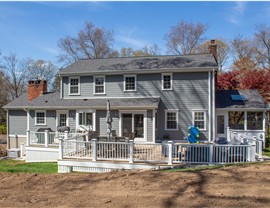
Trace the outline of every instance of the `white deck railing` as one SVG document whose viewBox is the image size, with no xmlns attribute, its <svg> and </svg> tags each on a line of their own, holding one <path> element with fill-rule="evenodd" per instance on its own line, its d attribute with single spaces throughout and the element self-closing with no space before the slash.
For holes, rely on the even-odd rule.
<svg viewBox="0 0 270 208">
<path fill-rule="evenodd" d="M 229 145 L 205 144 L 174 144 L 171 142 L 160 144 L 139 144 L 132 141 L 126 142 L 98 142 L 95 138 L 90 142 L 86 141 L 66 140 L 60 140 L 60 153 L 59 158 L 62 159 L 74 158 L 79 159 L 90 159 L 94 161 L 100 160 L 123 161 L 128 161 L 129 163 L 138 162 L 154 162 L 171 164 L 175 163 L 202 164 L 214 164 L 237 163 L 250 162 L 255 161 L 255 155 L 256 149 L 255 145 Z"/>
</svg>

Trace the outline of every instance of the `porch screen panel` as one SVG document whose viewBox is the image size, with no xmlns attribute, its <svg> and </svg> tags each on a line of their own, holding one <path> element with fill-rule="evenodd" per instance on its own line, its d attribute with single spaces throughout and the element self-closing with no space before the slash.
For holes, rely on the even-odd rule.
<svg viewBox="0 0 270 208">
<path fill-rule="evenodd" d="M 79 113 L 79 125 L 86 125 L 88 126 L 93 124 L 92 120 L 93 120 L 92 118 L 92 116 L 93 118 L 92 113 L 88 113 L 84 112 L 83 113 Z"/>
<path fill-rule="evenodd" d="M 128 137 L 131 132 L 132 134 L 132 114 L 122 114 L 122 136 Z"/>
<path fill-rule="evenodd" d="M 244 128 L 244 112 L 240 111 L 232 111 L 230 112 L 229 113 L 229 127 L 232 129 L 236 129 L 243 130 Z"/>
<path fill-rule="evenodd" d="M 139 138 L 143 138 L 144 136 L 144 115 L 142 114 L 134 114 L 134 125 L 135 137 Z"/>
<path fill-rule="evenodd" d="M 247 112 L 247 129 L 250 130 L 262 130 L 263 128 L 263 112 Z"/>
</svg>

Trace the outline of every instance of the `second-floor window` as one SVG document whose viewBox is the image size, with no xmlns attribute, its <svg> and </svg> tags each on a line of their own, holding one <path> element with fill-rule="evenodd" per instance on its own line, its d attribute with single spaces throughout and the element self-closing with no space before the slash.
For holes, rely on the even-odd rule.
<svg viewBox="0 0 270 208">
<path fill-rule="evenodd" d="M 124 76 L 124 91 L 136 91 L 136 75 L 126 75 L 128 76 Z"/>
<path fill-rule="evenodd" d="M 172 74 L 164 73 L 166 74 L 162 74 L 162 90 L 172 90 Z"/>
<path fill-rule="evenodd" d="M 96 76 L 98 77 L 94 77 L 94 94 L 105 94 L 105 76 Z"/>
<path fill-rule="evenodd" d="M 72 77 L 74 78 L 69 78 L 69 94 L 72 95 L 79 95 L 80 93 L 80 82 L 78 77 Z"/>
</svg>

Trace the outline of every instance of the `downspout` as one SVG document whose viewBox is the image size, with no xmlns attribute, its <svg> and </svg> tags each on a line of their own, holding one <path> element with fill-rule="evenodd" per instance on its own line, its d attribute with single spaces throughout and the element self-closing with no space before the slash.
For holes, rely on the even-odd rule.
<svg viewBox="0 0 270 208">
<path fill-rule="evenodd" d="M 9 110 L 7 110 L 6 115 L 6 122 L 7 132 L 5 133 L 7 133 L 6 137 L 7 141 L 7 149 L 10 149 L 10 143 L 9 138 L 10 140 L 9 135 Z"/>
<path fill-rule="evenodd" d="M 211 73 L 212 72 L 208 71 L 208 141 L 212 140 L 211 139 L 211 130 L 212 132 L 211 123 L 211 119 L 212 121 L 211 116 Z"/>
<path fill-rule="evenodd" d="M 215 119 L 215 70 L 213 67 L 212 77 L 213 75 L 212 80 L 212 131 L 213 129 L 212 134 L 212 141 L 214 141 L 215 135 L 215 131 L 216 133 L 215 128 L 216 130 Z"/>
<path fill-rule="evenodd" d="M 155 123 L 156 125 L 156 119 L 155 114 L 156 116 L 155 109 L 153 109 L 152 112 L 152 119 L 153 117 L 152 121 L 153 129 L 152 127 L 153 135 L 153 142 L 156 143 L 156 128 Z"/>
</svg>

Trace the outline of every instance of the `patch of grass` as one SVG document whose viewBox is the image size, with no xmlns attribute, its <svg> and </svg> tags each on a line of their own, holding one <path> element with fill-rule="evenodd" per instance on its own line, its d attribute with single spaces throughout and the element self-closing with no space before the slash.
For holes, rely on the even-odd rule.
<svg viewBox="0 0 270 208">
<path fill-rule="evenodd" d="M 209 165 L 201 165 L 190 167 L 184 167 L 172 169 L 163 170 L 166 172 L 192 172 L 204 170 L 213 169 L 219 169 L 224 167 L 235 166 L 245 166 L 255 164 L 261 164 L 257 162 L 251 162 L 249 163 L 245 163 L 229 164 L 212 165 L 207 166 Z"/>
<path fill-rule="evenodd" d="M 27 173 L 49 173 L 49 174 L 53 173 L 57 173 L 57 164 L 56 162 L 32 163 L 27 163 L 23 161 L 15 160 L 0 160 L 0 172 L 9 172 L 16 173 L 20 172 Z"/>
<path fill-rule="evenodd" d="M 262 154 L 266 156 L 269 156 L 270 158 L 270 147 L 263 149 L 263 153 Z"/>
</svg>

